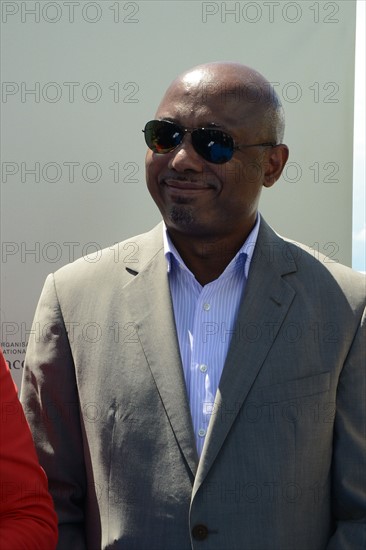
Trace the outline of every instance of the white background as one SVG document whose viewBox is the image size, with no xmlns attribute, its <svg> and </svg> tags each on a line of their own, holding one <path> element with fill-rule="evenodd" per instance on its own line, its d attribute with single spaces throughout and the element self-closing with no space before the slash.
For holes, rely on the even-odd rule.
<svg viewBox="0 0 366 550">
<path fill-rule="evenodd" d="M 145 187 L 144 174 L 145 146 L 141 130 L 147 120 L 151 119 L 168 84 L 180 72 L 199 63 L 218 60 L 239 61 L 254 67 L 274 83 L 286 109 L 287 125 L 285 141 L 290 147 L 289 165 L 280 181 L 262 195 L 261 212 L 279 233 L 308 244 L 329 257 L 350 265 L 352 260 L 352 185 L 355 6 L 352 0 L 333 2 L 320 1 L 236 2 L 157 1 L 128 2 L 103 0 L 98 2 L 2 2 L 2 104 L 2 143 L 1 222 L 2 236 L 1 341 L 15 379 L 19 384 L 25 343 L 39 295 L 47 274 L 84 253 L 89 254 L 91 263 L 99 258 L 96 250 L 151 228 L 161 218 Z M 38 167 L 40 176 L 30 173 Z M 70 163 L 74 163 L 74 179 Z"/>
</svg>

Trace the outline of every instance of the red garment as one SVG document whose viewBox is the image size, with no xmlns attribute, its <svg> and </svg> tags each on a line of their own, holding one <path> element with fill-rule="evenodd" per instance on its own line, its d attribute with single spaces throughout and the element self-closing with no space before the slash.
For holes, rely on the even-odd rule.
<svg viewBox="0 0 366 550">
<path fill-rule="evenodd" d="M 31 434 L 20 403 L 17 396 L 17 391 L 8 367 L 0 348 L 0 502 L 0 550 L 54 550 L 57 543 L 57 518 L 51 497 L 48 491 L 48 485 L 46 476 L 38 461 Z"/>
</svg>

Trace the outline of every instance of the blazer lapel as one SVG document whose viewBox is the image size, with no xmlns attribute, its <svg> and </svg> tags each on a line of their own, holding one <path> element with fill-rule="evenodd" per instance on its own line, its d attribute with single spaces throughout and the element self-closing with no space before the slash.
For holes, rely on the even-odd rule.
<svg viewBox="0 0 366 550">
<path fill-rule="evenodd" d="M 161 245 L 160 249 L 149 263 L 137 273 L 136 265 L 125 268 L 131 273 L 137 274 L 125 288 L 130 311 L 133 317 L 139 339 L 144 352 L 157 388 L 176 439 L 194 476 L 196 472 L 198 460 L 184 377 L 181 362 L 168 281 L 167 266 L 162 246 L 161 229 L 160 224 L 160 237 Z"/>
<path fill-rule="evenodd" d="M 215 400 L 213 415 L 210 422 L 193 490 L 192 499 L 210 469 L 258 374 L 274 341 L 294 297 L 296 291 L 281 277 L 285 274 L 296 271 L 296 267 L 286 243 L 276 235 L 262 219 L 260 229 L 247 284 L 238 315 L 237 328 L 240 332 L 237 339 L 232 339 Z"/>
</svg>

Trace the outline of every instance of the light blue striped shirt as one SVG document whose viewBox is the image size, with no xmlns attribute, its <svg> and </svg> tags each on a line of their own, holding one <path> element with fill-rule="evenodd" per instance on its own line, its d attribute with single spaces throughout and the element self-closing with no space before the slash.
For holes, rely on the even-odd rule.
<svg viewBox="0 0 366 550">
<path fill-rule="evenodd" d="M 168 274 L 180 351 L 198 452 L 200 457 L 214 404 L 214 400 L 232 336 L 240 302 L 246 283 L 260 224 L 260 217 L 258 213 L 256 224 L 243 245 L 221 275 L 215 280 L 202 287 L 187 267 L 170 239 L 165 226 L 164 235 L 164 250 L 168 266 Z"/>
</svg>

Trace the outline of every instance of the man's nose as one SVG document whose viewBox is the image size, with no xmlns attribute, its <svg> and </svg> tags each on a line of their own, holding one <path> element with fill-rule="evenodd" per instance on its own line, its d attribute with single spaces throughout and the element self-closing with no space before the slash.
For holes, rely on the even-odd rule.
<svg viewBox="0 0 366 550">
<path fill-rule="evenodd" d="M 182 142 L 171 154 L 171 158 L 169 162 L 169 168 L 173 169 L 177 171 L 182 172 L 188 170 L 193 170 L 197 172 L 202 172 L 204 168 L 204 160 L 195 150 L 192 144 L 191 138 L 190 134 L 185 134 Z"/>
</svg>

